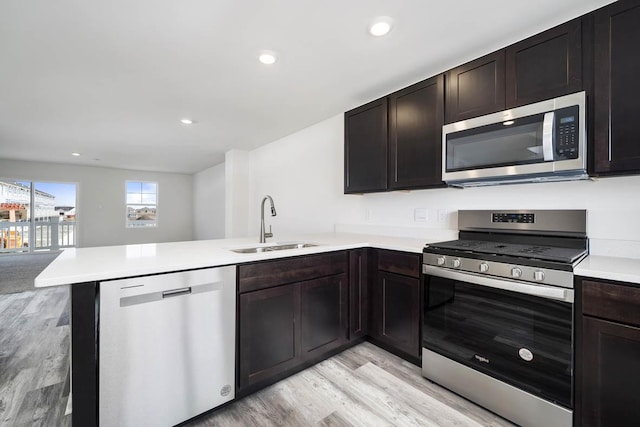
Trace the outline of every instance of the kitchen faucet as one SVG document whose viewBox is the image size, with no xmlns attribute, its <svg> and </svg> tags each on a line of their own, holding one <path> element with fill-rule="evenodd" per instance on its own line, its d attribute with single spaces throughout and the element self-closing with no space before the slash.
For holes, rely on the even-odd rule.
<svg viewBox="0 0 640 427">
<path fill-rule="evenodd" d="M 261 221 L 260 234 L 260 238 L 259 243 L 265 243 L 267 237 L 273 237 L 273 233 L 271 231 L 271 226 L 270 224 L 269 232 L 265 233 L 264 213 L 264 209 L 265 201 L 268 199 L 270 203 L 271 211 L 271 216 L 276 216 L 276 211 L 274 205 L 273 199 L 268 194 L 262 199 L 261 206 Z"/>
</svg>

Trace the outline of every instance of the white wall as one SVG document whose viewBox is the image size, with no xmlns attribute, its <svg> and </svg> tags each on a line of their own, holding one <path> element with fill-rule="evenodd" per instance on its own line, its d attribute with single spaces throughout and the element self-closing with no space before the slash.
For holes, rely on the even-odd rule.
<svg viewBox="0 0 640 427">
<path fill-rule="evenodd" d="M 193 180 L 192 175 L 127 170 L 0 159 L 0 177 L 21 180 L 70 182 L 77 183 L 77 211 L 78 219 L 77 242 L 78 247 L 84 247 L 191 240 L 193 236 Z M 154 228 L 134 229 L 125 227 L 125 184 L 126 180 L 158 181 L 158 226 Z"/>
<path fill-rule="evenodd" d="M 194 217 L 194 236 L 195 240 L 216 239 L 224 238 L 225 234 L 225 164 L 223 163 L 212 167 L 193 175 L 193 199 L 194 203 L 193 207 Z"/>
<path fill-rule="evenodd" d="M 250 167 L 250 157 L 249 152 L 241 150 L 232 150 L 225 153 L 225 238 L 244 237 L 248 236 L 249 200 L 249 193 L 250 183 L 249 179 Z"/>
<path fill-rule="evenodd" d="M 339 230 L 368 232 L 393 230 L 397 233 L 419 237 L 435 229 L 457 229 L 457 209 L 554 209 L 567 208 L 588 210 L 588 233 L 590 238 L 605 239 L 640 240 L 640 176 L 605 178 L 593 181 L 524 184 L 481 188 L 424 190 L 354 195 L 343 195 L 343 115 L 338 115 L 299 132 L 259 148 L 250 152 L 251 162 L 249 233 L 257 235 L 259 228 L 259 203 L 264 194 L 272 194 L 279 216 L 266 220 L 273 225 L 275 237 L 280 233 L 319 232 L 332 230 L 337 223 Z M 413 215 L 415 208 L 427 208 L 429 219 L 425 222 L 416 222 Z M 438 209 L 448 211 L 445 222 L 438 222 Z"/>
<path fill-rule="evenodd" d="M 250 152 L 250 163 L 249 234 L 257 236 L 259 232 L 260 218 L 260 203 L 265 194 L 272 195 L 278 216 L 271 217 L 267 208 L 265 223 L 273 225 L 274 239 L 283 233 L 297 233 L 333 231 L 335 223 L 347 220 L 356 220 L 363 200 L 359 197 L 344 197 L 343 192 L 343 134 L 342 114 Z"/>
</svg>

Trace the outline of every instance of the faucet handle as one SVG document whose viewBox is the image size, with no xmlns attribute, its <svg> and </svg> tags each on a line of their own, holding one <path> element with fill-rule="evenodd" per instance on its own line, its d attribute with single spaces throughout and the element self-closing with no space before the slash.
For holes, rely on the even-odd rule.
<svg viewBox="0 0 640 427">
<path fill-rule="evenodd" d="M 272 228 L 271 224 L 270 226 L 269 224 L 269 232 L 266 232 L 265 234 L 265 238 L 269 238 L 273 237 Z"/>
</svg>

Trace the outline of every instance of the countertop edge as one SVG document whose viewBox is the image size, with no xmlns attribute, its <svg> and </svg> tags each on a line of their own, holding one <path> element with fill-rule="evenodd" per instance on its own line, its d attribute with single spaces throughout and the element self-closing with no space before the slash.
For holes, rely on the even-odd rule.
<svg viewBox="0 0 640 427">
<path fill-rule="evenodd" d="M 119 258 L 114 256 L 109 267 L 109 253 L 143 252 L 145 249 L 154 251 L 170 247 L 171 243 L 139 245 L 127 245 L 115 247 L 83 248 L 63 251 L 49 266 L 35 278 L 34 283 L 36 288 L 66 285 L 72 285 L 140 276 L 240 264 L 284 258 L 311 255 L 344 250 L 367 248 L 393 250 L 411 253 L 421 253 L 428 240 L 377 236 L 355 235 L 332 233 L 328 237 L 306 236 L 301 240 L 317 242 L 318 246 L 301 249 L 277 251 L 254 254 L 239 254 L 231 252 L 229 248 L 234 247 L 251 246 L 251 241 L 238 244 L 236 240 L 228 242 L 224 239 L 209 242 L 216 243 L 211 247 L 206 247 L 208 241 L 178 242 L 173 244 L 175 248 L 184 247 L 193 242 L 194 246 L 204 246 L 211 256 L 201 253 L 193 258 L 183 254 L 182 260 L 178 260 L 174 263 L 153 262 L 154 255 L 147 256 L 139 255 L 140 264 L 133 266 L 120 256 L 123 262 L 119 263 Z M 100 257 L 105 258 L 106 267 L 91 269 L 86 263 L 98 262 Z M 77 254 L 83 254 L 84 258 L 77 257 Z M 330 240 L 340 240 L 334 243 Z M 164 256 L 164 260 L 171 257 Z"/>
</svg>

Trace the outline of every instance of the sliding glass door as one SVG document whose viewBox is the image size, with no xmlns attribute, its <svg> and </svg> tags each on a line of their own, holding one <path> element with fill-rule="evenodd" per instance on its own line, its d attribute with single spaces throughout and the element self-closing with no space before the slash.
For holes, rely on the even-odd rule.
<svg viewBox="0 0 640 427">
<path fill-rule="evenodd" d="M 56 250 L 66 247 L 72 247 L 76 245 L 76 184 L 72 183 L 40 182 L 35 182 L 12 180 L 0 180 L 0 253 L 13 252 L 28 252 L 50 250 Z"/>
</svg>

